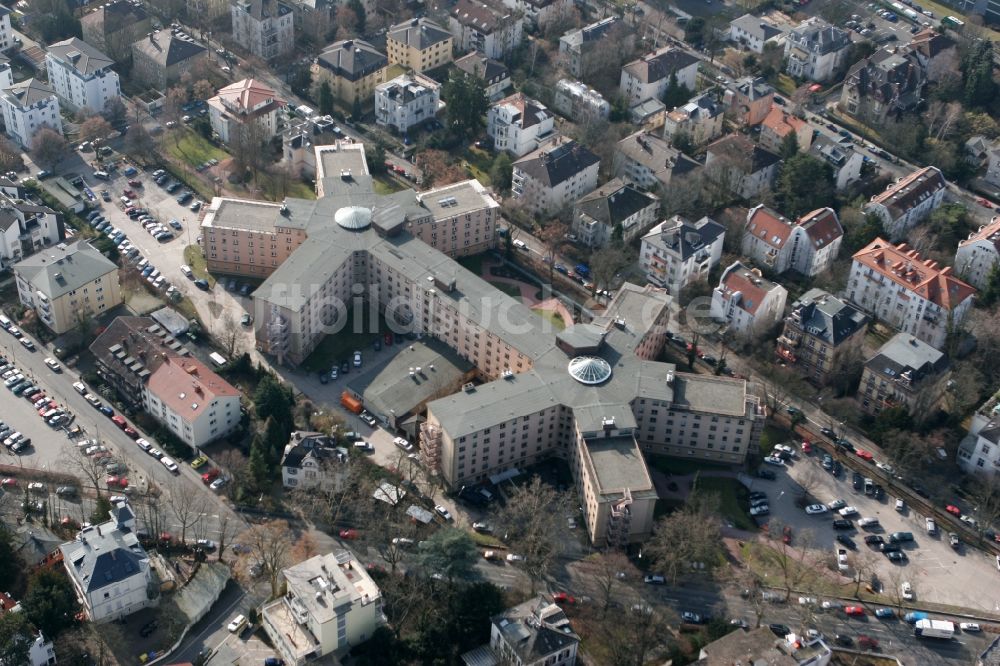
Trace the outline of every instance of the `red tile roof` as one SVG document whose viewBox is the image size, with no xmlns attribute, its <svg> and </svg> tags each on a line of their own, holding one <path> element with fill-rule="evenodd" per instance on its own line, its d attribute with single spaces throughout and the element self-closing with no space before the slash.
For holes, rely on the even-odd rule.
<svg viewBox="0 0 1000 666">
<path fill-rule="evenodd" d="M 736 262 L 722 278 L 722 284 L 726 298 L 732 298 L 737 292 L 740 294 L 739 307 L 754 316 L 758 309 L 770 291 L 778 285 L 770 281 L 762 278 L 758 270 L 749 268 L 742 264 Z"/>
<path fill-rule="evenodd" d="M 18 603 L 6 592 L 0 592 L 0 615 L 13 609 Z"/>
<path fill-rule="evenodd" d="M 280 106 L 284 106 L 285 102 L 279 99 L 273 90 L 254 79 L 245 79 L 219 89 L 215 99 L 221 101 L 226 108 L 241 113 L 250 113 L 258 106 L 272 100 Z"/>
<path fill-rule="evenodd" d="M 775 105 L 761 123 L 763 127 L 768 129 L 773 132 L 778 136 L 782 138 L 788 134 L 793 132 L 797 134 L 808 125 L 806 122 L 786 112 Z"/>
<path fill-rule="evenodd" d="M 912 249 L 905 243 L 894 245 L 881 238 L 877 238 L 853 256 L 854 261 L 870 268 L 911 292 L 939 306 L 950 310 L 976 293 L 977 289 L 953 276 L 951 267 L 940 268 L 937 262 L 929 259 L 924 260 L 917 251 Z"/>
<path fill-rule="evenodd" d="M 775 211 L 762 205 L 758 205 L 750 211 L 747 221 L 746 232 L 771 246 L 777 248 L 783 247 L 788 239 L 793 228 L 792 222 Z"/>
<path fill-rule="evenodd" d="M 215 399 L 225 397 L 239 396 L 239 391 L 219 376 L 202 362 L 194 358 L 166 357 L 156 370 L 149 376 L 146 389 L 183 418 L 190 421 L 196 420 Z"/>
<path fill-rule="evenodd" d="M 797 224 L 803 228 L 812 242 L 815 249 L 822 249 L 838 238 L 842 237 L 844 232 L 835 212 L 830 208 L 823 208 L 814 210 L 800 217 Z"/>
</svg>

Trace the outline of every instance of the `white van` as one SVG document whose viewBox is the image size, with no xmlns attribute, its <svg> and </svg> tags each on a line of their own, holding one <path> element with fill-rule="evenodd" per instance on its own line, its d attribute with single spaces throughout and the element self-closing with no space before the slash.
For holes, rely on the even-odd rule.
<svg viewBox="0 0 1000 666">
<path fill-rule="evenodd" d="M 526 244 L 524 241 L 517 239 L 512 242 L 513 247 L 517 249 L 526 251 L 528 249 Z"/>
<path fill-rule="evenodd" d="M 193 278 L 193 272 L 189 265 L 181 265 L 180 270 L 184 276 L 190 279 Z"/>
<path fill-rule="evenodd" d="M 10 319 L 4 315 L 0 314 L 0 327 L 6 330 L 13 324 Z"/>
<path fill-rule="evenodd" d="M 179 473 L 179 466 L 170 458 L 165 456 L 160 459 L 160 461 L 166 469 L 175 474 Z"/>
<path fill-rule="evenodd" d="M 94 178 L 102 180 L 109 180 L 110 177 L 108 173 L 104 171 L 96 171 L 92 174 Z"/>
</svg>

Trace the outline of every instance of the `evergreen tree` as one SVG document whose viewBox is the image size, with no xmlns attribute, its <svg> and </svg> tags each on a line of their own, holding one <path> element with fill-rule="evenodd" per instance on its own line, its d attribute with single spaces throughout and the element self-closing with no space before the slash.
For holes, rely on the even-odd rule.
<svg viewBox="0 0 1000 666">
<path fill-rule="evenodd" d="M 357 16 L 357 20 L 356 31 L 358 35 L 364 35 L 366 31 L 366 13 L 365 8 L 361 0 L 348 0 L 347 5 Z"/>
<path fill-rule="evenodd" d="M 475 77 L 467 76 L 459 70 L 453 70 L 448 80 L 443 87 L 441 96 L 447 103 L 446 109 L 448 125 L 452 132 L 462 138 L 468 138 L 474 135 L 483 125 L 484 118 L 489 107 L 489 103 L 482 81 Z"/>
<path fill-rule="evenodd" d="M 267 487 L 270 477 L 270 472 L 269 457 L 266 445 L 260 436 L 255 436 L 252 441 L 249 462 L 249 472 L 252 482 L 253 487 L 259 491 Z"/>
<path fill-rule="evenodd" d="M 987 307 L 992 305 L 1000 299 L 1000 262 L 993 265 L 987 278 L 986 283 L 981 291 L 977 300 L 979 305 Z"/>
<path fill-rule="evenodd" d="M 820 161 L 805 153 L 799 153 L 786 160 L 782 168 L 775 192 L 780 203 L 780 210 L 790 217 L 797 217 L 812 210 L 830 205 L 835 199 L 835 185 L 833 173 L 829 164 Z"/>
<path fill-rule="evenodd" d="M 386 155 L 385 144 L 381 139 L 377 139 L 368 158 L 369 170 L 372 175 L 380 175 L 386 173 L 386 165 L 385 167 Z"/>
<path fill-rule="evenodd" d="M 507 192 L 510 190 L 512 177 L 512 162 L 510 156 L 504 151 L 500 151 L 493 161 L 489 174 L 492 185 L 501 192 Z"/>
<path fill-rule="evenodd" d="M 663 102 L 667 109 L 673 109 L 686 103 L 690 98 L 692 93 L 686 86 L 679 83 L 676 73 L 672 73 L 668 82 L 668 85 L 664 93 Z"/>
<path fill-rule="evenodd" d="M 332 114 L 334 107 L 334 98 L 331 86 L 328 81 L 324 80 L 319 87 L 318 92 L 318 102 L 320 113 L 324 115 Z"/>
<path fill-rule="evenodd" d="M 24 613 L 14 612 L 8 612 L 0 616 L 0 664 L 31 664 L 30 654 L 33 638 L 30 623 Z"/>
<path fill-rule="evenodd" d="M 39 569 L 30 579 L 27 593 L 23 600 L 24 611 L 29 621 L 49 639 L 54 639 L 63 631 L 73 625 L 78 606 L 75 592 L 64 571 L 60 569 Z"/>
<path fill-rule="evenodd" d="M 797 154 L 800 148 L 798 142 L 797 134 L 794 131 L 789 133 L 784 136 L 779 150 L 779 154 L 783 160 L 787 160 Z"/>
</svg>

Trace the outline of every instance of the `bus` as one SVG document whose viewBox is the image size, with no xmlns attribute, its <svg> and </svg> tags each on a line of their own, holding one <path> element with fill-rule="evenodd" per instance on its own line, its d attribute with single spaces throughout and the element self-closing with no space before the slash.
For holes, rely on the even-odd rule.
<svg viewBox="0 0 1000 666">
<path fill-rule="evenodd" d="M 964 27 L 964 22 L 953 16 L 948 15 L 941 20 L 941 24 L 946 27 L 958 30 Z"/>
</svg>

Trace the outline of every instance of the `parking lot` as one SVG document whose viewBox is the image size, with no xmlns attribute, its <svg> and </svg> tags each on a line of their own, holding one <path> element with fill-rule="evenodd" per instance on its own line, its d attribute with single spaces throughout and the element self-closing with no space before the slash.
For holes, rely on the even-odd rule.
<svg viewBox="0 0 1000 666">
<path fill-rule="evenodd" d="M 901 544 L 909 560 L 901 564 L 894 564 L 881 555 L 875 559 L 878 578 L 884 582 L 892 580 L 891 571 L 896 568 L 902 568 L 902 579 L 913 583 L 917 602 L 932 602 L 995 611 L 1000 603 L 1000 575 L 993 557 L 964 546 L 956 550 L 949 545 L 947 532 L 939 530 L 935 536 L 928 535 L 925 526 L 925 517 L 907 507 L 903 512 L 896 512 L 891 490 L 880 502 L 853 488 L 850 468 L 846 468 L 838 478 L 821 468 L 819 454 L 804 455 L 800 452 L 786 468 L 787 474 L 778 469 L 777 481 L 756 480 L 752 488 L 769 494 L 771 516 L 792 527 L 794 534 L 812 531 L 817 548 L 829 550 L 834 547 L 836 533 L 847 534 L 856 543 L 859 553 L 866 550 L 877 551 L 863 542 L 866 534 L 881 534 L 886 541 L 893 531 L 908 531 L 914 535 L 914 542 Z M 796 506 L 796 501 L 805 487 L 817 502 L 825 504 L 841 499 L 857 509 L 853 529 L 840 531 L 832 530 L 832 520 L 841 516 L 829 511 L 819 515 L 807 515 L 804 510 Z M 877 518 L 882 528 L 866 531 L 857 527 L 860 518 Z"/>
</svg>

